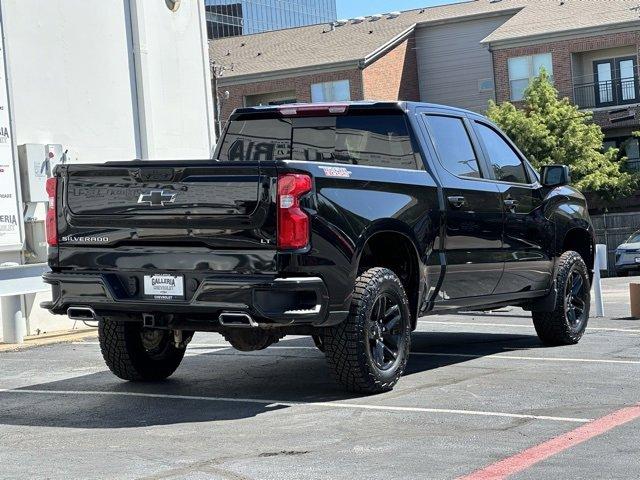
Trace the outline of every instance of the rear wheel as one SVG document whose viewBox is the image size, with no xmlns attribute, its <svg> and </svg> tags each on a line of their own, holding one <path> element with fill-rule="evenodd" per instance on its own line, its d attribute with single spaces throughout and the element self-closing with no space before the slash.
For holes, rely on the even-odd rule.
<svg viewBox="0 0 640 480">
<path fill-rule="evenodd" d="M 411 325 L 408 299 L 399 278 L 389 269 L 376 267 L 366 271 L 357 278 L 354 291 L 349 317 L 340 324 L 326 329 L 323 343 L 326 357 L 338 380 L 351 391 L 362 393 L 376 393 L 391 390 L 404 372 L 409 354 Z"/>
<path fill-rule="evenodd" d="M 590 304 L 590 281 L 587 267 L 579 253 L 572 251 L 567 251 L 560 257 L 556 271 L 556 287 L 557 291 L 555 307 L 552 312 L 532 312 L 534 326 L 539 337 L 546 345 L 568 345 L 578 343 L 583 335 L 588 323 Z"/>
<path fill-rule="evenodd" d="M 103 357 L 110 370 L 117 376 L 125 380 L 140 381 L 155 381 L 164 379 L 170 376 L 180 364 L 184 355 L 189 336 L 183 338 L 178 348 L 174 342 L 174 336 L 173 331 L 148 328 L 144 328 L 141 323 L 135 322 L 109 319 L 111 320 L 99 320 L 99 341 Z"/>
</svg>

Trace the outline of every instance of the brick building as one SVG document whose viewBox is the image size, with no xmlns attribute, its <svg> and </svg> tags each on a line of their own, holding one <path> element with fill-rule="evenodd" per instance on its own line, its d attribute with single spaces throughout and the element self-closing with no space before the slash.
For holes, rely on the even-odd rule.
<svg viewBox="0 0 640 480">
<path fill-rule="evenodd" d="M 530 80 L 543 66 L 550 72 L 559 91 L 582 108 L 594 111 L 594 120 L 603 127 L 608 145 L 620 147 L 629 160 L 631 169 L 640 167 L 640 147 L 632 132 L 640 129 L 640 92 L 638 80 L 638 56 L 640 44 L 640 3 L 636 0 L 477 0 L 351 20 L 212 41 L 210 45 L 211 59 L 216 62 L 218 92 L 230 92 L 227 99 L 222 96 L 221 118 L 225 120 L 235 107 L 294 102 L 353 100 L 415 100 L 447 104 L 482 112 L 490 100 L 518 102 Z"/>
<path fill-rule="evenodd" d="M 538 7 L 524 9 L 482 41 L 492 51 L 497 101 L 518 101 L 531 76 L 542 66 L 552 73 L 555 86 L 563 97 L 567 97 L 583 109 L 592 111 L 594 121 L 602 127 L 606 140 L 604 145 L 618 147 L 628 159 L 628 168 L 640 170 L 640 145 L 632 132 L 640 129 L 640 92 L 638 78 L 638 56 L 640 49 L 640 16 L 637 2 L 612 0 L 595 4 L 582 1 L 568 0 L 562 5 L 557 5 L 553 16 Z M 553 18 L 545 23 L 544 18 Z"/>
<path fill-rule="evenodd" d="M 222 100 L 221 115 L 225 120 L 233 109 L 243 106 L 300 102 L 376 99 L 380 100 L 419 99 L 413 30 L 390 28 L 366 34 L 366 42 L 356 45 L 342 34 L 349 28 L 323 25 L 284 30 L 211 42 L 211 59 L 224 66 L 223 74 L 217 79 L 219 91 L 229 92 L 228 97 Z M 324 45 L 327 54 L 315 58 L 313 44 Z"/>
</svg>

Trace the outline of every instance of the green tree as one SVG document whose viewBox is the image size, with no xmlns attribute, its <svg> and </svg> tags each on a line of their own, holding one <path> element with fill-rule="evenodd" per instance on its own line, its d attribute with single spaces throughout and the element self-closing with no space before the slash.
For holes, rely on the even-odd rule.
<svg viewBox="0 0 640 480">
<path fill-rule="evenodd" d="M 530 83 L 524 94 L 523 106 L 518 108 L 508 101 L 498 105 L 491 101 L 486 115 L 504 130 L 533 164 L 537 168 L 551 164 L 565 164 L 571 167 L 573 185 L 581 190 L 596 192 L 603 198 L 611 200 L 629 195 L 637 185 L 637 176 L 620 169 L 624 159 L 619 159 L 619 149 L 611 148 L 603 152 L 604 135 L 600 127 L 592 121 L 592 112 L 581 111 L 566 98 L 560 99 L 557 90 L 549 80 L 549 75 L 544 71 Z"/>
</svg>

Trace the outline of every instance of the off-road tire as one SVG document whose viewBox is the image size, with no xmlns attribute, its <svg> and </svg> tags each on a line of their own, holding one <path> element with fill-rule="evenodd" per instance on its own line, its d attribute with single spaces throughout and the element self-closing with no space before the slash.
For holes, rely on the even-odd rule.
<svg viewBox="0 0 640 480">
<path fill-rule="evenodd" d="M 557 291 L 554 311 L 548 312 L 532 312 L 533 322 L 539 338 L 546 345 L 553 346 L 577 344 L 582 337 L 588 324 L 590 297 L 590 284 L 588 268 L 580 255 L 574 251 L 567 251 L 562 254 L 558 262 L 555 273 L 555 287 Z M 567 294 L 566 296 L 567 283 L 571 277 L 572 272 L 576 272 L 582 277 L 584 292 L 585 309 L 582 320 L 576 325 L 572 324 L 568 317 L 567 310 Z"/>
<path fill-rule="evenodd" d="M 346 320 L 335 326 L 325 329 L 324 338 L 325 355 L 335 376 L 349 391 L 370 394 L 392 390 L 404 372 L 410 351 L 411 317 L 407 296 L 399 278 L 389 269 L 377 267 L 363 272 L 356 280 L 349 315 Z M 397 353 L 396 360 L 388 370 L 381 370 L 375 364 L 370 353 L 368 328 L 374 304 L 382 294 L 392 295 L 398 302 L 399 311 L 401 315 L 399 334 L 402 338 L 398 344 L 402 346 Z"/>
<path fill-rule="evenodd" d="M 324 335 L 312 335 L 312 339 L 317 349 L 323 353 L 325 352 L 324 337 Z"/>
<path fill-rule="evenodd" d="M 175 372 L 181 362 L 185 352 L 185 348 L 176 348 L 173 341 L 173 332 L 166 330 L 158 347 L 154 352 L 150 352 L 144 347 L 141 334 L 143 328 L 141 323 L 111 319 L 107 320 L 101 319 L 99 323 L 99 341 L 102 355 L 107 365 L 112 372 L 121 379 L 133 381 L 156 381 L 165 379 Z"/>
</svg>

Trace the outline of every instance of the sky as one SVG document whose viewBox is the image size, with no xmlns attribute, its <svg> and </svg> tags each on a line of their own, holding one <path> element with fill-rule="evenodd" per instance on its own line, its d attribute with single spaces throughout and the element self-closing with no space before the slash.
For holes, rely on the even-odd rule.
<svg viewBox="0 0 640 480">
<path fill-rule="evenodd" d="M 424 7 L 451 3 L 455 3 L 461 0 L 337 0 L 337 15 L 338 19 L 347 18 L 351 18 L 379 13 L 386 13 L 392 11 L 400 11 Z"/>
</svg>

